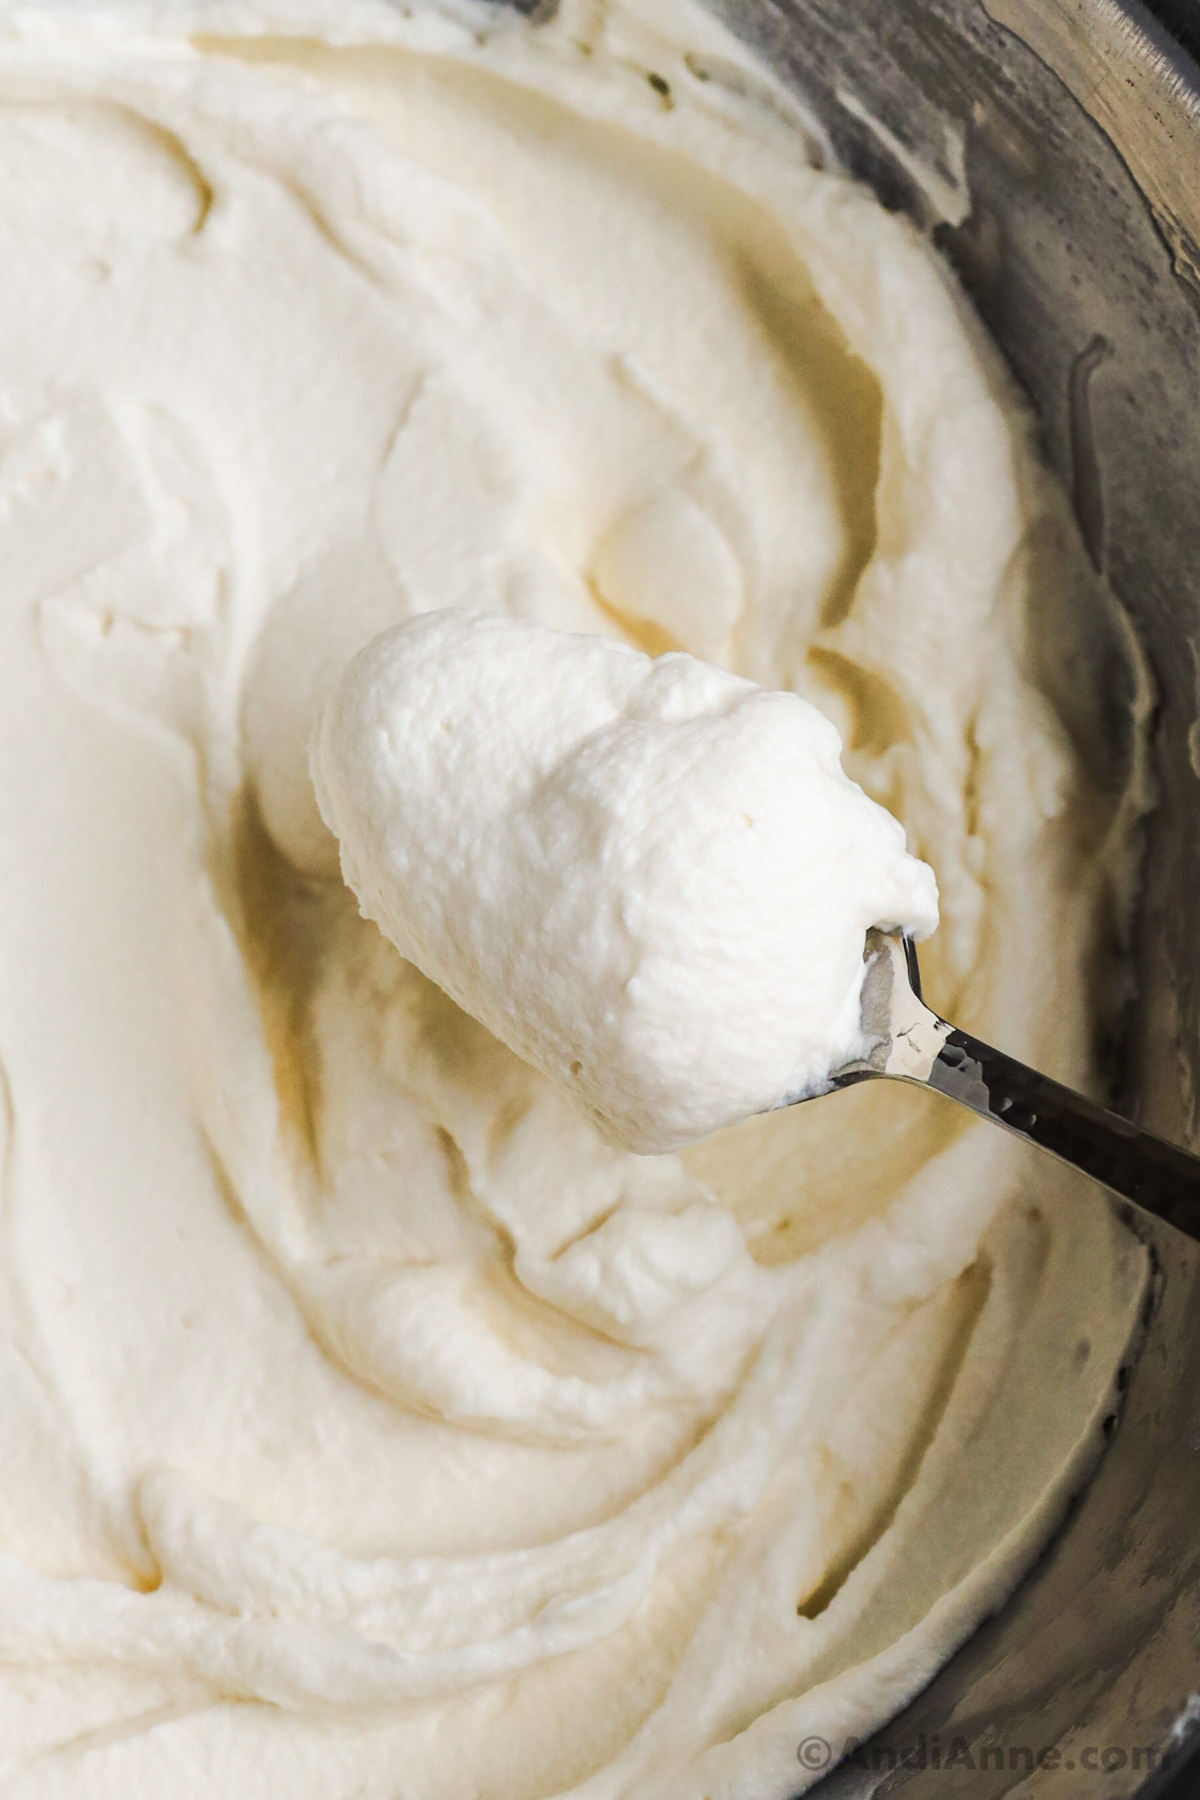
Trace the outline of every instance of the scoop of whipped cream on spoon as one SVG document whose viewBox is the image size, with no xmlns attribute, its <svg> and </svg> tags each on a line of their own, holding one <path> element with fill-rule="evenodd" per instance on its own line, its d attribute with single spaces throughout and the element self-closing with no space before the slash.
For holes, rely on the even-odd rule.
<svg viewBox="0 0 1200 1800">
<path fill-rule="evenodd" d="M 934 874 L 907 851 L 902 826 L 843 773 L 838 732 L 819 710 L 792 693 L 773 692 L 679 652 L 654 659 L 618 641 L 549 629 L 500 615 L 451 609 L 423 615 L 372 640 L 345 670 L 318 723 L 310 760 L 321 815 L 339 840 L 342 871 L 365 913 L 422 972 L 586 1110 L 606 1139 L 639 1152 L 671 1151 L 738 1119 L 827 1088 L 831 1070 L 866 1052 L 860 1021 L 864 934 L 873 926 L 925 937 L 938 919 Z"/>
<path fill-rule="evenodd" d="M 791 693 L 773 692 L 679 652 L 653 659 L 626 645 L 491 614 L 451 609 L 422 615 L 373 639 L 348 666 L 322 713 L 310 759 L 321 816 L 339 840 L 342 872 L 364 911 L 423 973 L 586 1110 L 606 1139 L 643 1154 L 676 1149 L 734 1121 L 880 1075 L 934 1087 L 1185 1227 L 1200 1228 L 1200 1162 L 941 1021 L 922 1001 L 914 944 L 937 926 L 934 873 L 907 851 L 902 826 L 844 774 L 837 731 L 818 709 Z"/>
</svg>

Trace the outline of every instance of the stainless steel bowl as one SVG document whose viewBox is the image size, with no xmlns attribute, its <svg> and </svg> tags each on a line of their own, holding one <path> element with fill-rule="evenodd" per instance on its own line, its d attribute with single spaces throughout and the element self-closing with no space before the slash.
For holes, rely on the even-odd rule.
<svg viewBox="0 0 1200 1800">
<path fill-rule="evenodd" d="M 1200 69 L 1134 0 L 710 0 L 739 36 L 754 45 L 819 116 L 844 163 L 927 227 L 952 259 L 1040 414 L 1048 455 L 1072 491 L 1089 552 L 1136 622 L 1159 692 L 1152 747 L 1160 798 L 1149 825 L 1136 950 L 1137 984 L 1114 1073 L 1115 1102 L 1164 1134 L 1196 1145 L 1200 1127 Z M 1155 1221 L 1129 1215 L 1151 1248 L 1156 1271 L 1141 1353 L 1121 1375 L 1107 1453 L 1056 1539 L 1010 1602 L 966 1644 L 901 1718 L 821 1784 L 821 1800 L 904 1794 L 911 1800 L 1147 1796 L 1160 1793 L 1200 1739 L 1200 1245 Z M 1069 700 L 1077 665 L 1106 656 L 1104 620 L 1081 617 L 1074 640 L 1054 646 Z M 1119 658 L 1111 658 L 1109 740 L 1115 774 L 1127 749 Z M 971 212 L 941 198 L 961 196 L 964 167 Z M 1195 1765 L 1177 1792 L 1200 1794 Z M 1028 1772 L 1028 1751 L 1050 1752 Z M 945 1765 L 956 1742 L 970 1749 Z"/>
</svg>

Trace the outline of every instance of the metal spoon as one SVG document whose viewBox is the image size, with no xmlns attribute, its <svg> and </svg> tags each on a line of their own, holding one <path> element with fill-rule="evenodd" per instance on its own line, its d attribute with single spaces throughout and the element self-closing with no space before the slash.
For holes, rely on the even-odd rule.
<svg viewBox="0 0 1200 1800">
<path fill-rule="evenodd" d="M 935 1089 L 1045 1150 L 1192 1236 L 1200 1238 L 1200 1160 L 945 1022 L 923 1002 L 915 945 L 910 939 L 873 930 L 867 936 L 864 958 L 869 964 L 862 989 L 862 1021 L 870 1047 L 866 1055 L 833 1071 L 830 1087 L 843 1088 L 873 1077 L 888 1077 Z"/>
</svg>

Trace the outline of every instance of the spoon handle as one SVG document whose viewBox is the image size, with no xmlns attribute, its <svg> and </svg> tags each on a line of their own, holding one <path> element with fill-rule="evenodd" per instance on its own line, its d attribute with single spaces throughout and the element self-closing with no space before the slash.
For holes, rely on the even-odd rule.
<svg viewBox="0 0 1200 1800">
<path fill-rule="evenodd" d="M 909 938 L 875 929 L 867 934 L 861 1010 L 867 1054 L 836 1071 L 831 1085 L 839 1088 L 878 1075 L 932 1088 L 1051 1153 L 1194 1238 L 1200 1239 L 1200 1160 L 944 1021 L 924 1000 L 915 946 Z"/>
<path fill-rule="evenodd" d="M 1044 1149 L 1195 1238 L 1200 1238 L 1200 1157 L 1193 1156 L 962 1031 L 951 1026 L 924 1083 Z"/>
</svg>

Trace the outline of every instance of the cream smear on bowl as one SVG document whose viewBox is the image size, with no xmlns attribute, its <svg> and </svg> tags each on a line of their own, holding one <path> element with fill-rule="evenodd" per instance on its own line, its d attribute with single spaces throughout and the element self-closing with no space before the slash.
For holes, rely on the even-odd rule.
<svg viewBox="0 0 1200 1800">
<path fill-rule="evenodd" d="M 1090 778 L 1090 746 L 1051 704 L 1042 625 L 1092 582 L 1064 500 L 1038 464 L 1029 418 L 950 275 L 913 229 L 835 173 L 812 168 L 803 118 L 731 36 L 691 7 L 566 7 L 543 27 L 491 15 L 232 2 L 207 6 L 5 8 L 0 48 L 0 832 L 0 1043 L 4 1134 L 0 1341 L 0 1772 L 12 1796 L 445 1800 L 792 1795 L 805 1783 L 800 1741 L 861 1735 L 897 1709 L 1020 1575 L 1086 1470 L 1145 1279 L 1141 1249 L 1067 1177 L 933 1102 L 877 1084 L 728 1129 L 680 1154 L 640 1156 L 607 1145 L 550 1082 L 472 1021 L 357 913 L 307 776 L 308 736 L 343 667 L 382 630 L 453 605 L 701 659 L 819 706 L 842 734 L 848 771 L 937 873 L 943 921 L 922 962 L 948 1016 L 1077 1086 L 1096 1084 L 1094 971 L 1122 897 L 1126 807 Z"/>
</svg>

